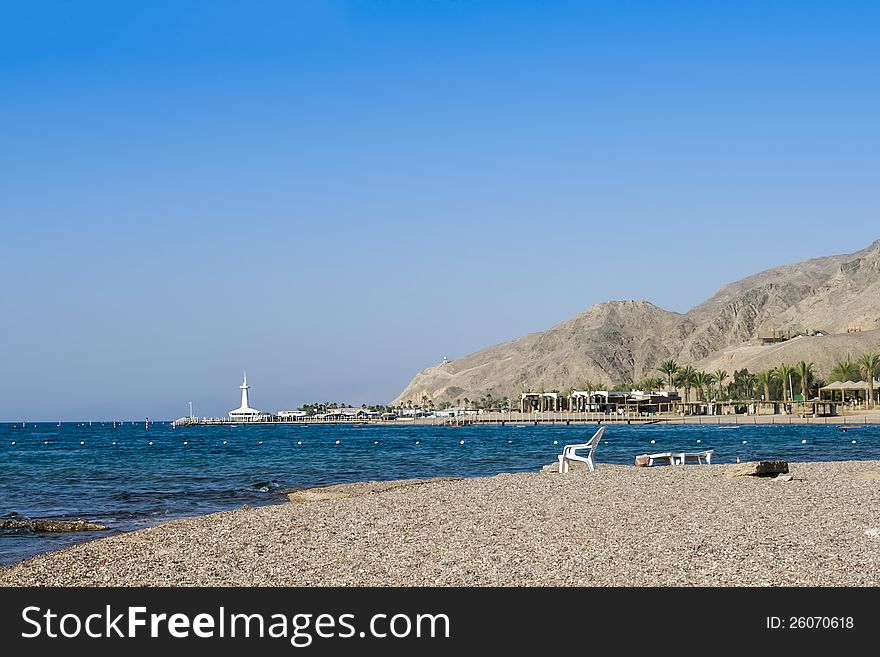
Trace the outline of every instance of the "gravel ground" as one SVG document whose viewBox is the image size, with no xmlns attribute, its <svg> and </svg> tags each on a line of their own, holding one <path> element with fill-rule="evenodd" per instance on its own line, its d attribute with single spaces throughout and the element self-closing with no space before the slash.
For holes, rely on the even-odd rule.
<svg viewBox="0 0 880 657">
<path fill-rule="evenodd" d="M 174 586 L 385 586 L 577 585 L 582 586 L 751 586 L 774 585 L 877 586 L 880 582 L 880 462 L 874 461 L 791 464 L 792 481 L 726 476 L 726 465 L 646 468 L 600 465 L 595 473 L 507 474 L 484 478 L 335 486 L 303 502 L 234 511 L 165 523 L 151 528 L 98 540 L 0 569 L 0 585 Z"/>
</svg>

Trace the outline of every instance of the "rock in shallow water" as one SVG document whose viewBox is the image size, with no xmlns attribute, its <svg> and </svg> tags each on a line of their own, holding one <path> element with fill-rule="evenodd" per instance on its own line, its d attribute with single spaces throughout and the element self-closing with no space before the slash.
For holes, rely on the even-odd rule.
<svg viewBox="0 0 880 657">
<path fill-rule="evenodd" d="M 0 528 L 7 529 L 24 529 L 29 528 L 35 531 L 48 532 L 68 532 L 91 531 L 102 531 L 110 529 L 107 526 L 88 522 L 82 519 L 68 520 L 37 519 L 33 520 L 0 519 Z"/>
</svg>

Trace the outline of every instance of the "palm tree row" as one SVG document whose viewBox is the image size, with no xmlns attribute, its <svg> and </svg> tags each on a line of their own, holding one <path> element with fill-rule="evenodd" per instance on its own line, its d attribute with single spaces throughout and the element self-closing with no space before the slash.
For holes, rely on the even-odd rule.
<svg viewBox="0 0 880 657">
<path fill-rule="evenodd" d="M 677 387 L 683 388 L 685 394 L 684 398 L 686 403 L 690 403 L 690 393 L 692 389 L 696 388 L 698 400 L 703 401 L 711 398 L 713 391 L 717 391 L 719 397 L 723 392 L 723 383 L 728 377 L 727 372 L 720 369 L 713 373 L 695 370 L 691 365 L 680 366 L 672 358 L 662 362 L 657 369 L 667 377 L 668 388 Z M 717 388 L 713 388 L 713 384 L 717 385 Z"/>
<path fill-rule="evenodd" d="M 811 385 L 818 382 L 814 370 L 814 363 L 802 360 L 793 364 L 783 362 L 778 367 L 752 373 L 745 369 L 734 372 L 733 380 L 727 388 L 726 399 L 753 399 L 757 389 L 763 389 L 763 400 L 771 400 L 771 388 L 776 388 L 781 394 L 783 402 L 793 401 L 795 397 L 795 385 L 797 384 L 802 400 L 807 400 Z M 691 390 L 696 389 L 698 401 L 708 401 L 716 391 L 718 398 L 725 398 L 725 382 L 728 378 L 728 373 L 720 369 L 712 373 L 695 370 L 691 365 L 681 366 L 673 359 L 666 359 L 656 370 L 665 375 L 668 388 L 677 387 L 684 389 L 684 401 L 689 404 Z M 880 375 L 880 354 L 871 352 L 863 355 L 854 363 L 849 357 L 837 362 L 831 372 L 831 381 L 848 381 L 860 379 L 867 383 L 869 404 L 874 407 L 874 379 Z M 656 378 L 645 381 L 656 382 Z"/>
<path fill-rule="evenodd" d="M 735 371 L 729 385 L 724 384 L 730 377 L 727 371 L 719 369 L 714 372 L 699 371 L 690 365 L 681 366 L 672 358 L 661 362 L 657 369 L 664 377 L 648 377 L 635 384 L 629 382 L 619 384 L 616 389 L 638 388 L 644 390 L 659 390 L 665 385 L 667 389 L 678 388 L 683 390 L 685 403 L 690 403 L 691 391 L 696 391 L 698 401 L 708 401 L 716 399 L 737 400 L 752 400 L 761 392 L 762 400 L 769 401 L 775 397 L 787 403 L 795 400 L 795 387 L 799 388 L 801 400 L 808 400 L 812 386 L 820 387 L 824 382 L 818 380 L 814 371 L 815 363 L 802 360 L 793 364 L 784 362 L 776 367 L 753 373 L 745 369 Z M 880 353 L 866 353 L 854 362 L 849 357 L 836 363 L 831 371 L 830 381 L 853 381 L 859 379 L 866 381 L 871 406 L 874 406 L 874 378 L 880 376 Z M 578 388 L 590 392 L 606 389 L 605 384 L 586 381 Z M 493 402 L 490 394 L 478 404 L 484 408 Z M 573 387 L 566 390 L 571 397 Z M 465 400 L 466 407 L 469 400 Z"/>
</svg>

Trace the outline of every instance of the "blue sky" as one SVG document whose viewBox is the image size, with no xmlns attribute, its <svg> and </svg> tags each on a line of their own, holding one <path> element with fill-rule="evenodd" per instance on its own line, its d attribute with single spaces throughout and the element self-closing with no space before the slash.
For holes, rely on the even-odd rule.
<svg viewBox="0 0 880 657">
<path fill-rule="evenodd" d="M 271 411 L 311 401 L 388 402 L 425 366 L 546 328 L 604 299 L 641 298 L 684 312 L 726 283 L 776 264 L 862 248 L 877 238 L 880 92 L 880 5 L 872 2 L 304 2 L 0 2 L 0 219 L 3 225 L 0 420 L 179 417 L 192 399 L 198 415 L 219 415 L 236 406 L 241 370 L 248 369 L 253 405 Z"/>
</svg>

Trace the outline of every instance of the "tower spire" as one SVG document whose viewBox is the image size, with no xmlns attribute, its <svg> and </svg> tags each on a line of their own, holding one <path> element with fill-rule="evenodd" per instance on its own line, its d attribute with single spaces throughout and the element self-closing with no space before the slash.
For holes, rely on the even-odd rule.
<svg viewBox="0 0 880 657">
<path fill-rule="evenodd" d="M 241 392 L 241 405 L 239 408 L 229 412 L 230 418 L 234 420 L 239 420 L 250 421 L 261 414 L 261 412 L 250 407 L 249 402 L 249 387 L 247 380 L 246 369 L 243 374 L 243 379 L 242 383 L 239 387 Z"/>
<path fill-rule="evenodd" d="M 241 394 L 241 409 L 249 409 L 249 398 L 248 391 L 249 387 L 247 383 L 246 371 L 245 371 L 242 385 L 240 386 Z"/>
</svg>

